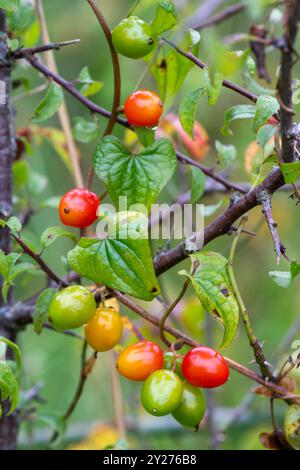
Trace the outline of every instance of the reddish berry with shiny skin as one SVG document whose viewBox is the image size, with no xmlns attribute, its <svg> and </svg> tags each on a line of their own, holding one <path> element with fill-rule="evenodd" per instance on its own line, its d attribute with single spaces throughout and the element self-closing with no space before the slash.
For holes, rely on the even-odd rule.
<svg viewBox="0 0 300 470">
<path fill-rule="evenodd" d="M 160 97 L 155 93 L 151 91 L 145 90 L 139 90 L 134 93 L 128 97 L 125 103 L 124 108 L 124 112 L 127 119 L 130 124 L 134 126 L 141 127 L 147 127 L 151 128 L 157 125 L 162 114 L 163 110 L 163 106 Z"/>
<path fill-rule="evenodd" d="M 191 349 L 185 356 L 182 363 L 182 373 L 186 380 L 193 385 L 204 388 L 213 388 L 221 386 L 228 380 L 229 374 L 229 368 L 223 356 L 216 351 L 208 347 L 201 346 Z"/>
<path fill-rule="evenodd" d="M 59 213 L 61 221 L 65 225 L 80 228 L 85 228 L 92 224 L 97 218 L 97 211 L 100 201 L 97 195 L 84 188 L 76 188 L 71 190 L 62 196 L 59 206 Z"/>
<path fill-rule="evenodd" d="M 163 368 L 164 358 L 163 353 L 160 347 L 151 341 L 144 340 L 127 347 L 122 351 L 117 360 L 117 368 L 120 374 L 130 380 L 137 381 L 143 381 L 153 372 Z"/>
</svg>

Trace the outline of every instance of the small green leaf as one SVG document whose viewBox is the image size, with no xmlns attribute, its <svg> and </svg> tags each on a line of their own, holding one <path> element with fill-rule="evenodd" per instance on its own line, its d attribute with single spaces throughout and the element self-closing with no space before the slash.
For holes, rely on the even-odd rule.
<svg viewBox="0 0 300 470">
<path fill-rule="evenodd" d="M 192 51 L 192 48 L 198 44 L 201 38 L 201 36 L 199 32 L 195 30 L 190 28 L 189 30 L 190 42 L 190 48 Z"/>
<path fill-rule="evenodd" d="M 273 125 L 268 124 L 263 126 L 258 130 L 257 135 L 257 139 L 258 143 L 261 148 L 264 148 L 271 138 L 273 137 L 277 130 L 277 126 L 273 126 Z"/>
<path fill-rule="evenodd" d="M 14 216 L 10 217 L 6 222 L 7 228 L 8 226 L 12 233 L 17 234 L 22 231 L 22 225 L 18 218 Z"/>
<path fill-rule="evenodd" d="M 253 132 L 257 132 L 260 127 L 267 122 L 272 115 L 278 111 L 279 107 L 279 103 L 277 99 L 272 96 L 266 95 L 262 95 L 258 97 L 256 105 L 256 110 L 253 122 Z"/>
<path fill-rule="evenodd" d="M 291 277 L 291 273 L 287 271 L 288 272 L 280 271 L 271 271 L 270 270 L 269 275 L 274 282 L 280 287 L 285 288 L 287 288 L 291 286 L 291 281 L 292 281 Z"/>
<path fill-rule="evenodd" d="M 175 7 L 172 1 L 168 0 L 160 0 L 156 10 L 155 16 L 151 23 L 151 27 L 154 35 L 158 35 L 173 28 L 177 23 L 177 16 Z"/>
<path fill-rule="evenodd" d="M 296 260 L 292 260 L 290 265 L 290 269 L 292 280 L 299 274 L 300 274 L 300 262 L 299 264 Z"/>
<path fill-rule="evenodd" d="M 26 2 L 22 0 L 18 8 L 8 15 L 8 24 L 9 30 L 13 31 L 14 35 L 20 36 L 24 34 L 28 30 L 35 20 L 35 10 L 34 5 L 30 2 Z M 22 44 L 23 46 L 23 41 Z"/>
<path fill-rule="evenodd" d="M 177 161 L 174 149 L 170 141 L 166 139 L 159 139 L 151 146 L 133 156 L 117 137 L 111 136 L 104 137 L 98 146 L 94 155 L 94 166 L 97 176 L 103 180 L 106 185 L 108 192 L 117 208 L 119 207 L 120 197 L 127 197 L 127 202 L 128 208 L 135 204 L 142 204 L 146 206 L 148 211 L 159 195 L 161 191 L 173 175 L 177 165 Z"/>
<path fill-rule="evenodd" d="M 48 247 L 59 238 L 62 237 L 67 237 L 74 241 L 76 244 L 77 240 L 77 237 L 72 233 L 63 228 L 58 226 L 53 226 L 55 227 L 50 227 L 46 229 L 43 233 L 41 237 L 41 244 L 43 248 L 47 248 Z"/>
<path fill-rule="evenodd" d="M 141 144 L 146 148 L 154 144 L 155 140 L 155 131 L 152 129 L 144 127 L 134 127 L 134 132 L 136 133 Z"/>
<path fill-rule="evenodd" d="M 41 293 L 36 302 L 34 311 L 33 315 L 33 319 L 34 329 L 37 334 L 41 334 L 44 323 L 48 320 L 48 312 L 50 304 L 53 298 L 57 291 L 56 289 L 52 288 L 48 288 Z"/>
<path fill-rule="evenodd" d="M 181 125 L 184 131 L 192 138 L 194 138 L 194 126 L 196 115 L 196 113 L 200 97 L 206 90 L 205 87 L 201 87 L 187 94 L 180 104 L 179 109 L 179 117 Z"/>
<path fill-rule="evenodd" d="M 29 170 L 30 172 L 29 166 L 26 160 L 19 160 L 14 163 L 13 168 L 13 179 L 14 187 L 19 188 L 24 186 L 27 184 L 29 177 Z"/>
<path fill-rule="evenodd" d="M 248 55 L 246 59 L 246 67 L 248 72 L 250 76 L 250 77 L 254 77 L 256 73 L 256 63 L 254 59 L 249 55 Z"/>
<path fill-rule="evenodd" d="M 239 319 L 239 308 L 232 289 L 228 273 L 228 260 L 219 254 L 212 252 L 198 252 L 190 256 L 193 264 L 200 263 L 193 277 L 185 271 L 180 273 L 188 276 L 191 280 L 193 286 L 204 309 L 224 325 L 225 331 L 221 347 L 225 348 L 230 344 L 235 336 L 237 330 Z"/>
<path fill-rule="evenodd" d="M 92 79 L 89 70 L 87 66 L 85 66 L 81 71 L 78 79 L 81 84 L 83 85 L 80 90 L 80 91 L 83 95 L 87 97 L 92 96 L 98 93 L 103 87 L 103 82 L 97 81 Z"/>
<path fill-rule="evenodd" d="M 61 88 L 53 82 L 50 83 L 47 93 L 44 99 L 37 107 L 34 114 L 33 121 L 35 123 L 39 123 L 44 121 L 48 119 L 54 115 L 59 109 L 62 103 L 63 99 L 63 92 Z"/>
<path fill-rule="evenodd" d="M 300 161 L 296 161 L 298 162 L 288 163 L 280 163 L 280 167 L 283 174 L 284 178 L 286 184 L 291 184 L 296 183 L 296 182 L 300 176 Z"/>
<path fill-rule="evenodd" d="M 233 134 L 229 127 L 229 125 L 233 120 L 242 119 L 252 119 L 255 115 L 256 110 L 255 106 L 251 105 L 237 105 L 228 109 L 225 114 L 224 119 L 224 123 L 223 127 L 221 131 L 223 135 L 227 136 Z"/>
<path fill-rule="evenodd" d="M 0 0 L 0 8 L 11 12 L 12 11 L 16 11 L 18 7 L 19 9 L 20 4 L 20 0 Z"/>
<path fill-rule="evenodd" d="M 215 144 L 216 149 L 218 153 L 217 161 L 222 168 L 225 168 L 229 166 L 236 159 L 237 153 L 236 147 L 233 145 L 225 145 L 218 141 L 216 141 Z"/>
<path fill-rule="evenodd" d="M 192 166 L 191 169 L 191 174 L 192 178 L 191 185 L 191 192 L 190 203 L 193 204 L 197 202 L 201 198 L 204 193 L 205 187 L 206 178 L 202 170 L 196 167 Z"/>
<path fill-rule="evenodd" d="M 222 89 L 223 80 L 223 76 L 219 73 L 216 72 L 212 77 L 208 69 L 204 69 L 203 72 L 205 79 L 205 86 L 208 98 L 208 103 L 210 106 L 214 106 L 216 104 Z"/>
<path fill-rule="evenodd" d="M 96 139 L 99 131 L 98 124 L 96 121 L 88 121 L 83 118 L 79 117 L 75 117 L 74 120 L 73 135 L 75 139 L 79 142 L 84 143 L 88 143 Z"/>
<path fill-rule="evenodd" d="M 7 257 L 3 251 L 4 250 L 0 250 L 0 275 L 5 279 L 7 278 L 9 271 L 9 263 Z"/>
<path fill-rule="evenodd" d="M 148 238 L 148 219 L 144 214 L 135 212 L 120 212 L 107 221 L 108 225 L 106 233 L 106 238 L 102 240 L 82 238 L 76 247 L 68 253 L 68 261 L 73 270 L 82 276 L 134 296 L 141 299 L 149 301 L 159 294 L 159 287 L 154 271 L 152 258 Z"/>
<path fill-rule="evenodd" d="M 20 46 L 20 43 L 18 39 L 7 39 L 7 44 L 10 51 L 13 52 L 17 50 Z"/>
<path fill-rule="evenodd" d="M 22 368 L 22 356 L 21 351 L 18 345 L 4 337 L 0 336 L 0 342 L 1 342 L 5 343 L 8 347 L 12 349 L 14 353 L 16 361 L 16 370 L 17 376 L 19 376 Z"/>
<path fill-rule="evenodd" d="M 290 406 L 289 406 L 288 410 L 286 414 L 284 424 L 284 428 L 285 436 L 289 444 L 295 449 L 300 450 L 300 406 L 295 404 Z"/>
<path fill-rule="evenodd" d="M 0 361 L 0 397 L 1 401 L 8 400 L 10 403 L 10 409 L 7 415 L 11 415 L 16 408 L 18 403 L 19 397 L 19 387 L 17 379 L 10 366 L 4 361 Z M 2 414 L 2 409 L 0 404 L 0 418 Z"/>
<path fill-rule="evenodd" d="M 289 288 L 292 284 L 294 278 L 300 274 L 300 265 L 297 261 L 293 260 L 290 264 L 290 271 L 271 271 L 270 270 L 269 275 L 274 282 L 279 286 L 285 288 Z"/>
<path fill-rule="evenodd" d="M 38 20 L 35 20 L 25 32 L 23 33 L 22 38 L 22 43 L 26 49 L 34 46 L 38 43 L 40 36 L 40 25 Z"/>
</svg>

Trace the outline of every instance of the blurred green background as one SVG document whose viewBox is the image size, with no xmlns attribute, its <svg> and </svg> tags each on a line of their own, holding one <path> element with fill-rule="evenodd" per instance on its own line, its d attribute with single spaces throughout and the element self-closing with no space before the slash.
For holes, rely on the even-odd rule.
<svg viewBox="0 0 300 470">
<path fill-rule="evenodd" d="M 139 401 L 140 385 L 119 378 L 126 426 L 126 442 L 119 443 L 137 449 L 207 449 L 213 447 L 224 449 L 260 449 L 259 432 L 271 430 L 268 399 L 248 393 L 255 385 L 233 371 L 230 380 L 224 387 L 211 393 L 208 400 L 212 405 L 214 423 L 207 419 L 198 433 L 183 429 L 170 418 L 154 418 L 143 412 Z M 286 342 L 286 334 L 300 315 L 298 279 L 289 290 L 277 287 L 268 275 L 269 271 L 279 269 L 288 270 L 288 265 L 283 260 L 277 269 L 271 237 L 264 223 L 260 223 L 262 218 L 261 209 L 257 208 L 251 214 L 248 228 L 257 231 L 258 237 L 244 237 L 236 258 L 236 275 L 257 335 L 263 341 L 266 354 L 276 369 L 291 350 L 291 344 Z M 102 89 L 93 99 L 108 110 L 111 106 L 113 77 L 109 51 L 102 32 L 86 0 L 52 0 L 43 2 L 52 41 L 62 41 L 77 38 L 82 42 L 55 52 L 59 72 L 67 79 L 75 80 L 84 66 L 88 65 L 92 77 L 105 83 Z M 70 402 L 78 381 L 81 345 L 79 340 L 46 330 L 38 337 L 30 326 L 19 337 L 24 356 L 23 388 L 28 389 L 38 383 L 43 383 L 42 394 L 46 402 L 38 407 L 62 414 Z M 103 447 L 115 444 L 118 438 L 110 376 L 111 360 L 107 354 L 101 354 L 76 410 L 69 422 L 66 439 L 59 445 L 63 448 L 84 442 L 77 447 Z M 206 129 L 212 141 L 219 140 L 224 143 L 234 143 L 238 150 L 238 159 L 233 168 L 232 178 L 237 181 L 250 181 L 244 167 L 244 155 L 248 144 L 255 139 L 248 121 L 233 123 L 234 136 L 225 138 L 220 133 L 226 108 L 246 101 L 228 90 L 223 89 L 217 107 L 209 107 L 204 98 L 200 102 L 197 118 Z M 34 206 L 50 197 L 61 195 L 73 186 L 72 178 L 64 163 L 49 144 L 33 142 L 32 152 L 27 158 L 31 168 L 46 177 L 47 184 L 41 194 L 33 200 Z M 177 312 L 175 322 L 194 336 L 214 347 L 218 347 L 222 331 L 213 319 L 209 322 L 190 290 Z M 289 193 L 280 193 L 273 198 L 273 215 L 279 226 L 282 242 L 286 245 L 289 258 L 299 260 L 299 211 Z M 209 63 L 215 58 L 211 45 L 219 37 L 246 32 L 254 20 L 247 11 L 232 18 L 217 28 L 201 31 L 200 57 Z M 46 208 L 34 216 L 26 230 L 26 239 L 34 246 L 39 246 L 39 237 L 46 227 L 60 224 L 57 210 Z M 38 422 L 23 423 L 19 443 L 20 448 L 46 448 L 50 429 Z M 133 91 L 146 66 L 144 62 L 121 58 L 122 76 L 122 100 Z M 20 98 L 16 90 L 15 97 L 17 129 L 29 126 L 32 114 L 44 93 Z M 227 351 L 226 355 L 256 370 L 242 325 L 233 343 Z M 121 20 L 133 2 L 128 0 L 99 1 L 98 2 L 111 28 Z M 72 246 L 70 241 L 58 241 L 45 252 L 44 258 L 57 273 L 65 275 L 61 259 Z M 184 263 L 161 277 L 160 281 L 169 301 L 177 295 L 182 282 L 177 272 L 189 263 Z M 26 299 L 44 285 L 44 277 L 23 275 L 17 287 L 17 298 Z M 185 93 L 198 87 L 198 69 L 192 68 L 171 110 L 175 113 Z M 23 62 L 14 71 L 15 78 L 28 77 L 33 88 L 43 83 L 43 79 Z M 187 18 L 199 7 L 200 1 L 180 1 L 179 5 L 185 5 L 180 16 L 180 28 L 186 28 Z M 87 109 L 65 93 L 70 116 L 90 117 Z M 279 53 L 273 50 L 268 56 L 267 63 L 272 79 L 269 88 L 275 89 Z M 80 146 L 84 174 L 88 169 L 96 142 Z M 209 244 L 209 249 L 219 251 L 226 256 L 232 239 L 226 236 Z M 146 19 L 151 18 L 155 1 L 145 0 L 136 12 Z M 146 327 L 139 319 L 122 307 L 122 312 L 140 325 L 147 337 L 157 338 L 156 332 Z M 205 197 L 200 201 L 211 206 L 219 201 L 223 195 Z M 286 406 L 278 403 L 275 410 L 281 425 Z M 95 179 L 93 189 L 101 195 L 104 189 L 101 181 Z M 147 309 L 159 314 L 162 307 L 154 301 Z M 215 151 L 204 160 L 207 165 L 215 164 Z M 125 332 L 124 343 L 136 340 L 133 333 Z M 148 74 L 143 85 L 154 89 L 152 78 Z M 46 123 L 47 127 L 60 127 L 56 118 Z M 234 44 L 233 49 L 247 49 L 247 42 Z M 115 134 L 124 137 L 124 130 L 117 125 Z M 231 78 L 243 84 L 240 72 Z M 165 191 L 160 200 L 170 199 L 170 194 Z M 100 130 L 104 130 L 105 120 L 100 118 Z M 178 33 L 174 32 L 171 36 L 175 43 Z M 299 70 L 298 65 L 294 71 L 295 79 Z M 266 13 L 259 21 L 266 21 Z M 20 189 L 20 197 L 25 196 Z"/>
</svg>

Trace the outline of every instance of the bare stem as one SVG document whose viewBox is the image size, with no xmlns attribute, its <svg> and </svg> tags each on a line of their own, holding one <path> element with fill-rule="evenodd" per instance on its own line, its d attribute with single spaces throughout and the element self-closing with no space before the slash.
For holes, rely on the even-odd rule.
<svg viewBox="0 0 300 470">
<path fill-rule="evenodd" d="M 169 307 L 167 309 L 162 316 L 159 323 L 159 331 L 160 337 L 165 344 L 170 348 L 171 344 L 167 338 L 166 339 L 165 330 L 165 323 L 168 318 L 174 309 L 184 296 L 189 286 L 190 282 L 190 278 L 187 278 L 183 285 L 183 286 L 179 294 Z"/>
<path fill-rule="evenodd" d="M 58 114 L 64 134 L 65 134 L 67 146 L 71 161 L 73 170 L 75 184 L 79 187 L 83 187 L 84 185 L 83 178 L 80 165 L 80 156 L 79 151 L 76 145 L 73 137 L 70 119 L 65 101 L 63 101 Z M 43 6 L 42 0 L 35 0 L 36 7 L 37 13 L 39 20 L 43 42 L 46 45 L 50 43 L 50 39 L 45 16 Z M 53 49 L 49 49 L 45 54 L 45 59 L 49 69 L 55 73 L 57 73 L 57 67 L 53 52 Z"/>
<path fill-rule="evenodd" d="M 74 396 L 71 401 L 71 402 L 63 416 L 64 420 L 68 420 L 73 413 L 82 395 L 86 381 L 88 377 L 92 371 L 97 359 L 97 353 L 93 353 L 91 357 L 87 359 L 87 342 L 85 341 L 82 348 L 81 359 L 81 364 L 79 380 Z M 56 431 L 51 438 L 51 442 L 54 442 L 58 436 L 58 434 Z"/>
</svg>

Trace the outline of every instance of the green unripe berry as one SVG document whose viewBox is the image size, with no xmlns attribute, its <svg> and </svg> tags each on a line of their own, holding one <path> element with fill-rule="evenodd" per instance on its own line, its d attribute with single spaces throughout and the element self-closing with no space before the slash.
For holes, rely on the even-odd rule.
<svg viewBox="0 0 300 470">
<path fill-rule="evenodd" d="M 117 52 L 122 55 L 134 59 L 136 59 L 144 57 L 150 53 L 155 47 L 156 39 L 152 32 L 151 26 L 136 16 L 131 16 L 121 21 L 112 31 L 112 38 L 113 44 Z"/>
<path fill-rule="evenodd" d="M 83 286 L 70 286 L 58 292 L 53 298 L 50 304 L 49 311 L 49 319 L 55 328 L 59 330 L 74 329 L 86 324 L 94 315 L 96 311 L 96 305 L 93 294 Z"/>
</svg>

